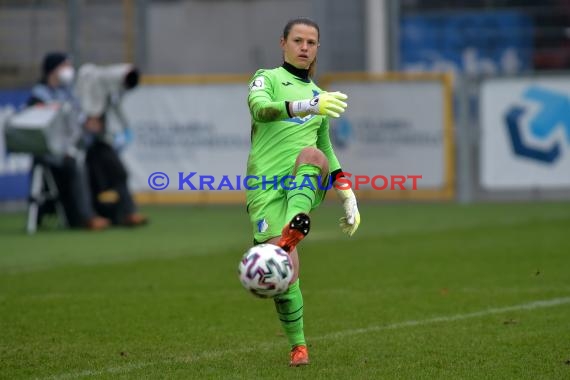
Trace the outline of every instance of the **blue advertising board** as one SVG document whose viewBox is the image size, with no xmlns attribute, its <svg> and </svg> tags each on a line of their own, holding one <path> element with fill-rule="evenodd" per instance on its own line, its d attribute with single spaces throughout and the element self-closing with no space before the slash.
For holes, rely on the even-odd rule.
<svg viewBox="0 0 570 380">
<path fill-rule="evenodd" d="M 29 158 L 11 154 L 5 151 L 3 131 L 0 127 L 0 133 L 3 133 L 0 137 L 0 201 L 21 200 L 27 197 L 29 185 Z M 16 89 L 14 90 L 0 90 L 0 111 L 4 111 L 8 109 L 17 110 L 23 107 L 29 95 L 29 89 Z"/>
<path fill-rule="evenodd" d="M 532 68 L 532 58 L 533 46 L 532 36 L 533 22 L 531 16 L 515 11 L 477 11 L 473 12 L 449 12 L 434 14 L 404 16 L 401 21 L 400 40 L 400 69 L 406 71 L 451 71 L 472 74 L 515 74 Z"/>
</svg>

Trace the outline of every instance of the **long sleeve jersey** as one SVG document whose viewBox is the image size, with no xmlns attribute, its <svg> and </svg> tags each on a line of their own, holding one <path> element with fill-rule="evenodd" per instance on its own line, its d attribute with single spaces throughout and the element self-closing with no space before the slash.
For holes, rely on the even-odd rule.
<svg viewBox="0 0 570 380">
<path fill-rule="evenodd" d="M 283 66 L 269 70 L 258 70 L 251 80 L 249 89 L 248 103 L 252 119 L 251 132 L 251 148 L 248 159 L 247 170 L 247 175 L 259 178 L 248 181 L 250 187 L 261 184 L 264 177 L 271 179 L 275 176 L 281 178 L 291 173 L 297 156 L 302 149 L 308 147 L 315 147 L 321 150 L 328 160 L 331 173 L 341 168 L 332 146 L 329 134 L 329 117 L 317 115 L 308 115 L 302 118 L 290 115 L 287 109 L 288 102 L 311 98 L 317 95 L 322 91 L 312 80 L 295 75 L 295 68 L 285 63 Z M 248 193 L 248 198 L 254 195 Z M 251 190 L 257 192 L 263 190 Z"/>
</svg>

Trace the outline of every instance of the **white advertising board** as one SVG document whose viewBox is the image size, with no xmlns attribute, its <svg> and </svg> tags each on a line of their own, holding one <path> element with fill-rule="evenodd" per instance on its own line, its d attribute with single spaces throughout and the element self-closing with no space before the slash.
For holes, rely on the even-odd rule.
<svg viewBox="0 0 570 380">
<path fill-rule="evenodd" d="M 480 177 L 482 187 L 491 190 L 511 190 L 537 188 L 553 189 L 570 186 L 570 77 L 489 79 L 482 83 L 480 97 L 480 121 L 482 130 L 480 149 Z"/>
<path fill-rule="evenodd" d="M 214 190 L 238 190 L 238 184 L 243 181 L 250 144 L 250 117 L 247 105 L 247 83 L 167 85 L 144 85 L 125 98 L 124 111 L 134 131 L 134 142 L 123 155 L 130 172 L 130 183 L 133 190 L 139 192 L 159 191 L 163 194 L 193 190 L 197 192 L 212 190 L 199 178 L 212 175 Z M 351 179 L 354 185 L 357 176 L 366 177 L 355 190 L 385 190 L 372 192 L 379 195 L 406 190 L 406 198 L 414 198 L 415 194 L 427 191 L 431 198 L 449 198 L 452 193 L 450 141 L 452 137 L 447 112 L 450 106 L 449 95 L 444 89 L 445 83 L 439 78 L 426 80 L 354 81 L 332 81 L 334 89 L 349 94 L 349 107 L 341 119 L 331 121 L 331 139 L 343 169 L 353 175 Z M 228 177 L 229 184 L 221 186 L 223 177 Z M 155 173 L 159 173 L 155 179 L 151 178 Z"/>
<path fill-rule="evenodd" d="M 223 176 L 233 179 L 232 183 L 236 183 L 236 176 L 244 176 L 250 143 L 250 119 L 247 103 L 248 86 L 245 82 L 234 84 L 176 85 L 163 85 L 143 86 L 135 92 L 124 98 L 124 110 L 134 133 L 133 144 L 126 149 L 124 156 L 129 172 L 131 188 L 135 191 L 158 191 L 167 192 L 192 191 L 209 190 L 209 186 L 200 183 L 199 176 L 211 176 L 215 177 L 214 188 L 220 185 Z M 161 186 L 169 181 L 168 186 L 161 190 Z M 180 177 L 189 179 L 186 181 L 179 181 Z M 184 184 L 183 189 L 178 188 L 180 183 Z M 163 173 L 158 175 L 153 177 L 153 173 Z M 233 190 L 226 186 L 223 190 Z"/>
<path fill-rule="evenodd" d="M 452 140 L 452 134 L 449 115 L 450 99 L 446 98 L 445 83 L 441 78 L 374 80 L 367 78 L 356 80 L 345 79 L 338 80 L 333 79 L 326 85 L 328 90 L 349 93 L 349 105 L 344 115 L 337 121 L 332 122 L 331 133 L 336 153 L 345 171 L 371 177 L 381 175 L 387 178 L 398 176 L 406 176 L 405 189 L 419 191 L 432 190 L 437 191 L 452 188 L 452 172 L 453 158 L 449 148 Z M 415 181 L 417 186 L 414 190 L 411 176 L 422 176 Z M 371 185 L 364 185 L 365 189 L 378 190 Z M 394 186 L 394 190 L 402 190 L 402 187 Z"/>
</svg>

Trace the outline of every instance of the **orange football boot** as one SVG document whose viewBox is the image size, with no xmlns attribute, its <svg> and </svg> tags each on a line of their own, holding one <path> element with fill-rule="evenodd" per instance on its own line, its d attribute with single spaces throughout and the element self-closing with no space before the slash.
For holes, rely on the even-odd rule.
<svg viewBox="0 0 570 380">
<path fill-rule="evenodd" d="M 308 353 L 307 346 L 303 345 L 300 345 L 293 348 L 290 353 L 290 366 L 292 367 L 296 367 L 306 365 L 310 364 L 309 363 L 309 358 Z"/>
<path fill-rule="evenodd" d="M 282 231 L 281 238 L 277 245 L 284 249 L 285 251 L 289 253 L 294 250 L 296 246 L 301 240 L 307 236 L 310 230 L 310 216 L 304 213 L 300 213 L 295 215 L 291 221 L 284 227 Z"/>
</svg>

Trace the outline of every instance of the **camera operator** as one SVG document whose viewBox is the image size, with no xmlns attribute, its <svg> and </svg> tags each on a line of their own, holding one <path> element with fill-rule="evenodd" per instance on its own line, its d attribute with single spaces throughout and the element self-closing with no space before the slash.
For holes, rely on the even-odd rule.
<svg viewBox="0 0 570 380">
<path fill-rule="evenodd" d="M 114 224 L 133 226 L 139 226 L 147 223 L 148 219 L 139 213 L 127 185 L 128 173 L 120 158 L 118 151 L 124 147 L 132 138 L 131 129 L 121 108 L 121 102 L 125 93 L 138 85 L 139 75 L 137 68 L 130 64 L 118 64 L 103 66 L 92 64 L 85 64 L 80 67 L 76 84 L 76 92 L 80 101 L 81 108 L 86 117 L 85 128 L 91 135 L 91 140 L 88 146 L 86 160 L 90 177 L 91 189 L 95 197 L 95 206 L 98 212 L 111 219 Z M 122 134 L 113 134 L 109 129 L 108 121 L 112 113 L 120 122 L 122 129 Z M 122 137 L 122 142 L 118 143 L 117 136 Z"/>
<path fill-rule="evenodd" d="M 55 103 L 67 108 L 71 113 L 67 119 L 70 123 L 68 133 L 59 137 L 65 147 L 65 152 L 52 152 L 39 156 L 34 157 L 35 164 L 44 164 L 53 172 L 70 227 L 82 227 L 92 230 L 101 230 L 107 228 L 110 224 L 110 220 L 97 215 L 92 205 L 92 198 L 85 163 L 85 153 L 82 149 L 82 139 L 84 135 L 79 104 L 72 91 L 72 84 L 74 80 L 74 69 L 67 54 L 59 52 L 52 52 L 45 55 L 42 64 L 42 73 L 40 81 L 33 87 L 27 105 L 32 106 L 40 104 L 48 105 Z M 40 221 L 44 210 L 40 210 Z"/>
</svg>

